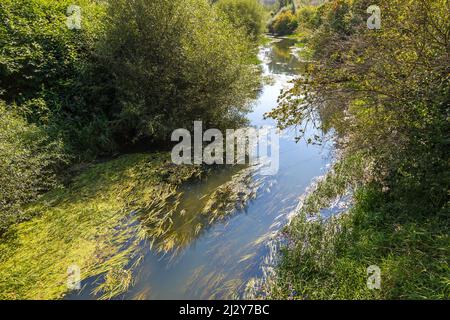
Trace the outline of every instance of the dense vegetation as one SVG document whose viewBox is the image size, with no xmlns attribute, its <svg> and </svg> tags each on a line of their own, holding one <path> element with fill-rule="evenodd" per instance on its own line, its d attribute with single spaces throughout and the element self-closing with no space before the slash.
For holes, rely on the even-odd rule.
<svg viewBox="0 0 450 320">
<path fill-rule="evenodd" d="M 108 11 L 108 29 L 102 48 L 102 55 L 110 69 L 116 90 L 118 111 L 115 121 L 115 125 L 123 141 L 127 142 L 145 139 L 151 142 L 167 142 L 174 128 L 191 127 L 193 121 L 200 119 L 210 127 L 231 128 L 242 123 L 244 114 L 258 84 L 255 80 L 255 68 L 252 64 L 253 54 L 243 32 L 232 27 L 229 22 L 216 13 L 206 1 L 198 0 L 165 0 L 155 1 L 135 0 L 132 6 L 126 0 L 111 0 Z"/>
<path fill-rule="evenodd" d="M 109 156 L 140 146 L 146 150 L 169 144 L 171 132 L 176 128 L 192 126 L 194 120 L 202 119 L 209 127 L 232 128 L 245 123 L 244 114 L 249 111 L 249 105 L 259 85 L 258 71 L 255 61 L 255 43 L 249 40 L 248 31 L 255 41 L 261 32 L 262 9 L 252 1 L 243 1 L 248 8 L 245 25 L 253 21 L 252 30 L 236 26 L 237 19 L 232 12 L 225 13 L 207 0 L 101 1 L 82 0 L 77 3 L 81 8 L 81 30 L 66 27 L 66 10 L 73 2 L 46 0 L 4 0 L 0 5 L 0 137 L 0 181 L 4 182 L 0 195 L 0 228 L 3 232 L 11 223 L 25 219 L 20 207 L 56 185 L 67 166 L 105 156 Z"/>
<path fill-rule="evenodd" d="M 1 2 L 0 9 L 1 22 L 0 27 L 0 99 L 6 102 L 8 109 L 15 109 L 17 113 L 29 122 L 37 125 L 48 132 L 53 139 L 63 138 L 66 152 L 74 154 L 81 152 L 83 156 L 108 150 L 108 130 L 104 130 L 106 126 L 105 111 L 110 107 L 106 83 L 107 75 L 94 68 L 98 64 L 95 55 L 95 46 L 102 34 L 104 7 L 92 1 L 80 1 L 79 5 L 83 8 L 82 30 L 69 30 L 66 25 L 66 11 L 71 1 L 28 0 L 22 1 L 7 0 Z"/>
<path fill-rule="evenodd" d="M 271 8 L 272 12 L 271 13 L 272 17 L 268 22 L 268 31 L 275 35 L 282 36 L 291 35 L 297 31 L 297 35 L 306 29 L 319 27 L 321 14 L 317 12 L 317 6 L 325 1 L 319 0 L 314 1 L 306 0 L 278 0 Z M 310 4 L 314 2 L 314 6 Z M 302 28 L 298 29 L 299 25 Z"/>
<path fill-rule="evenodd" d="M 80 0 L 76 3 L 82 8 L 82 29 L 70 30 L 66 25 L 68 0 L 2 0 L 0 7 L 0 274 L 0 299 L 61 298 L 66 292 L 67 266 L 75 262 L 83 268 L 82 279 L 101 275 L 96 294 L 108 299 L 128 289 L 132 282 L 132 269 L 142 259 L 137 250 L 142 239 L 150 239 L 155 249 L 164 253 L 188 241 L 184 234 L 178 238 L 170 230 L 182 194 L 181 184 L 204 175 L 204 168 L 193 166 L 172 167 L 167 152 L 116 156 L 136 148 L 147 151 L 169 146 L 170 133 L 177 128 L 190 128 L 195 120 L 203 120 L 208 127 L 231 128 L 242 125 L 260 83 L 255 48 L 264 30 L 265 9 L 255 0 Z M 311 121 L 336 137 L 339 156 L 331 172 L 319 182 L 285 232 L 287 243 L 273 283 L 268 284 L 269 298 L 449 298 L 449 201 L 449 103 L 450 47 L 449 2 L 445 0 L 381 0 L 382 30 L 367 30 L 367 7 L 373 3 L 367 0 L 333 0 L 319 6 L 309 6 L 303 1 L 277 0 L 268 27 L 273 34 L 298 36 L 313 60 L 302 77 L 280 99 L 280 106 L 268 114 L 284 128 Z M 207 218 L 214 220 L 240 197 L 218 189 L 211 199 L 204 199 Z M 353 205 L 346 213 L 328 219 L 316 216 L 338 197 L 352 193 Z M 382 270 L 382 290 L 368 290 L 366 268 L 377 264 Z M 186 231 L 198 233 L 209 225 L 205 222 Z M 128 213 L 145 212 L 143 223 Z M 90 164 L 105 156 L 108 162 Z M 321 136 L 309 139 L 320 143 Z"/>
<path fill-rule="evenodd" d="M 187 180 L 199 177 L 203 171 L 197 166 L 173 167 L 166 152 L 154 152 L 163 145 L 170 146 L 170 134 L 174 129 L 191 127 L 194 120 L 203 120 L 209 127 L 232 128 L 245 124 L 245 116 L 259 86 L 259 73 L 256 56 L 256 45 L 262 32 L 265 12 L 256 0 L 236 0 L 212 5 L 206 0 L 120 0 L 98 1 L 84 0 L 77 2 L 81 9 L 81 29 L 69 29 L 66 25 L 66 10 L 73 2 L 48 0 L 7 0 L 0 3 L 0 185 L 0 276 L 0 299 L 34 299 L 61 298 L 66 292 L 67 267 L 74 262 L 82 269 L 82 279 L 100 274 L 102 281 L 96 292 L 99 296 L 110 297 L 126 290 L 131 283 L 132 268 L 140 261 L 137 246 L 145 236 L 165 252 L 184 239 L 170 239 L 171 214 L 182 196 L 179 187 Z M 137 147 L 152 154 L 127 155 L 98 164 L 90 163 L 101 157 L 111 157 Z M 146 230 L 139 229 L 129 213 L 144 210 Z M 195 233 L 201 232 L 196 224 Z"/>
<path fill-rule="evenodd" d="M 271 291 L 272 297 L 319 298 L 449 298 L 449 271 L 450 241 L 448 234 L 450 219 L 448 196 L 450 176 L 448 168 L 449 150 L 449 78 L 450 70 L 449 51 L 450 45 L 449 2 L 444 0 L 405 1 L 401 0 L 378 1 L 382 14 L 382 30 L 368 30 L 366 9 L 373 3 L 365 0 L 333 0 L 321 6 L 302 9 L 298 14 L 302 23 L 300 33 L 313 53 L 314 60 L 305 76 L 296 81 L 294 88 L 283 96 L 280 106 L 268 115 L 279 121 L 281 127 L 298 125 L 306 119 L 314 121 L 325 130 L 334 130 L 341 155 L 333 171 L 307 199 L 301 213 L 285 231 L 289 244 L 284 251 L 276 282 Z M 349 212 L 333 219 L 319 219 L 312 223 L 309 215 L 317 213 L 338 196 L 349 190 L 353 191 L 354 203 Z M 382 273 L 382 290 L 369 290 L 366 285 L 366 268 L 371 265 L 379 265 Z"/>
<path fill-rule="evenodd" d="M 37 201 L 24 208 L 26 214 L 35 218 L 17 225 L 1 238 L 0 249 L 0 299 L 61 299 L 67 291 L 67 267 L 75 263 L 81 270 L 81 279 L 93 277 L 98 280 L 98 285 L 93 288 L 98 298 L 111 298 L 127 290 L 132 283 L 132 272 L 142 259 L 139 245 L 143 239 L 149 239 L 162 249 L 172 244 L 169 231 L 177 202 L 183 195 L 180 187 L 183 182 L 198 178 L 202 173 L 200 166 L 173 166 L 168 153 L 155 152 L 151 154 L 138 154 L 124 155 L 116 159 L 90 166 L 84 172 L 73 179 L 69 186 L 50 191 Z M 139 216 L 128 213 L 138 211 L 143 214 Z M 137 223 L 138 216 L 143 220 Z"/>
<path fill-rule="evenodd" d="M 24 216 L 21 210 L 21 206 L 45 191 L 56 186 L 57 180 L 53 171 L 52 167 L 64 160 L 60 141 L 51 139 L 45 130 L 33 124 L 29 124 L 25 119 L 12 110 L 8 110 L 4 104 L 0 102 L 0 183 L 1 187 L 0 194 L 0 233 L 4 232 L 10 224 L 19 222 Z"/>
</svg>

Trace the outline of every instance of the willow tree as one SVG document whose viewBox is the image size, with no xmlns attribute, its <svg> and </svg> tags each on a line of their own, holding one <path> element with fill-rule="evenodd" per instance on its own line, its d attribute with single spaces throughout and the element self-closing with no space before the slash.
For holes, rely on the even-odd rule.
<svg viewBox="0 0 450 320">
<path fill-rule="evenodd" d="M 194 120 L 202 120 L 206 126 L 222 128 L 235 127 L 244 123 L 244 114 L 248 112 L 258 84 L 250 45 L 244 33 L 237 30 L 205 0 L 157 0 L 153 1 L 139 0 L 110 0 L 108 9 L 109 25 L 105 41 L 102 46 L 102 52 L 111 71 L 117 91 L 119 102 L 117 106 L 119 110 L 115 121 L 116 132 L 125 144 L 134 141 L 160 142 L 170 140 L 170 133 L 176 128 L 191 127 Z"/>
</svg>

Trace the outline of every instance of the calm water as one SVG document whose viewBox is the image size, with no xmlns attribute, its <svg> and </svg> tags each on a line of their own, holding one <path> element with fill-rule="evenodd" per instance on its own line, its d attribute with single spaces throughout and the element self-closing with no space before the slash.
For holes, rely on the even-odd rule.
<svg viewBox="0 0 450 320">
<path fill-rule="evenodd" d="M 261 276 L 264 259 L 269 253 L 268 243 L 286 222 L 288 216 L 297 205 L 300 197 L 314 178 L 323 174 L 330 160 L 328 149 L 320 146 L 309 146 L 303 142 L 295 143 L 295 132 L 285 132 L 280 139 L 280 168 L 277 175 L 266 177 L 259 175 L 258 170 L 250 168 L 228 168 L 216 173 L 205 181 L 187 187 L 173 224 L 162 240 L 152 246 L 146 245 L 145 259 L 136 272 L 136 283 L 127 293 L 117 298 L 134 299 L 210 299 L 241 298 L 247 283 L 250 279 Z M 274 125 L 273 120 L 263 120 L 263 114 L 276 107 L 280 91 L 290 87 L 290 80 L 300 73 L 304 65 L 293 52 L 294 41 L 287 39 L 276 39 L 261 49 L 259 58 L 263 61 L 264 75 L 270 79 L 264 87 L 249 118 L 254 126 Z M 227 214 L 225 218 L 212 221 L 201 212 L 212 192 L 239 173 L 245 177 L 243 184 L 254 193 L 254 198 L 242 208 Z M 88 294 L 91 286 L 87 283 L 86 288 L 81 293 L 68 295 L 68 299 L 87 298 L 96 298 Z M 315 133 L 310 129 L 309 135 Z"/>
</svg>

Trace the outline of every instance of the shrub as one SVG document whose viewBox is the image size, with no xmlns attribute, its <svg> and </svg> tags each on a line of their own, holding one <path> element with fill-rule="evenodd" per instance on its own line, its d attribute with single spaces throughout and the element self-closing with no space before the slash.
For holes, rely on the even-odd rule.
<svg viewBox="0 0 450 320">
<path fill-rule="evenodd" d="M 297 11 L 297 17 L 298 23 L 302 28 L 315 29 L 319 27 L 321 23 L 321 16 L 316 6 L 305 6 L 303 7 Z"/>
<path fill-rule="evenodd" d="M 206 0 L 158 0 L 154 1 L 138 0 L 131 1 L 119 0 L 112 0 L 108 9 L 109 27 L 101 55 L 106 56 L 105 63 L 110 69 L 117 89 L 119 100 L 115 131 L 123 143 L 142 141 L 151 142 L 166 142 L 175 128 L 191 127 L 194 120 L 202 120 L 206 125 L 220 128 L 233 127 L 243 123 L 243 113 L 249 110 L 248 103 L 254 96 L 258 81 L 255 75 L 255 69 L 250 62 L 253 58 L 251 47 L 243 33 L 233 28 L 227 20 L 216 13 Z"/>
<path fill-rule="evenodd" d="M 26 120 L 8 107 L 4 103 L 0 101 L 0 183 L 1 187 L 0 192 L 0 234 L 4 232 L 9 225 L 24 218 L 20 212 L 20 206 L 29 202 L 34 199 L 44 191 L 55 186 L 56 182 L 54 171 L 55 166 L 62 160 L 61 152 L 62 146 L 60 141 L 52 141 L 44 130 L 32 124 L 28 124 Z"/>
<path fill-rule="evenodd" d="M 9 104 L 15 104 L 29 122 L 52 127 L 52 131 L 63 134 L 67 146 L 75 154 L 80 157 L 88 153 L 92 155 L 110 151 L 113 147 L 110 138 L 104 137 L 109 133 L 102 128 L 103 120 L 110 111 L 113 94 L 110 90 L 109 81 L 105 76 L 107 72 L 99 69 L 94 48 L 102 33 L 104 6 L 95 1 L 87 0 L 76 1 L 82 11 L 82 19 L 81 30 L 69 30 L 66 25 L 66 9 L 74 2 L 69 0 L 54 1 L 50 0 L 3 0 L 0 5 L 0 98 Z M 90 139 L 85 139 L 85 131 L 89 132 Z"/>
</svg>

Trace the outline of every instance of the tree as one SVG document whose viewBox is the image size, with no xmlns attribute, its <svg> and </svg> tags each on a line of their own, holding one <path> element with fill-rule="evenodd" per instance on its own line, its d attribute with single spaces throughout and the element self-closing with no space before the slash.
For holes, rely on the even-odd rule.
<svg viewBox="0 0 450 320">
<path fill-rule="evenodd" d="M 320 126 L 326 130 L 336 130 L 344 154 L 364 154 L 366 159 L 374 162 L 373 178 L 382 184 L 390 186 L 399 198 L 409 199 L 400 203 L 408 207 L 416 205 L 414 211 L 437 212 L 446 203 L 448 180 L 447 162 L 449 137 L 448 133 L 449 77 L 449 31 L 448 20 L 450 11 L 448 2 L 431 0 L 415 1 L 383 1 L 379 3 L 383 13 L 383 26 L 381 30 L 370 30 L 366 27 L 368 0 L 353 1 L 335 0 L 322 7 L 322 24 L 314 33 L 312 44 L 315 49 L 315 63 L 310 66 L 306 77 L 299 79 L 293 89 L 285 95 L 279 107 L 270 114 L 277 119 L 282 127 L 299 124 L 311 115 L 320 114 Z"/>
<path fill-rule="evenodd" d="M 63 136 L 66 149 L 79 159 L 109 152 L 115 148 L 108 129 L 110 125 L 108 117 L 113 103 L 114 92 L 111 92 L 110 83 L 105 70 L 100 68 L 95 52 L 97 41 L 102 36 L 104 16 L 104 5 L 96 1 L 86 0 L 76 1 L 82 11 L 82 22 L 80 30 L 71 30 L 66 26 L 67 8 L 74 2 L 69 0 L 54 1 L 50 0 L 3 0 L 0 6 L 0 98 L 10 105 L 14 104 L 25 115 L 28 122 L 47 127 L 54 134 Z"/>
</svg>

